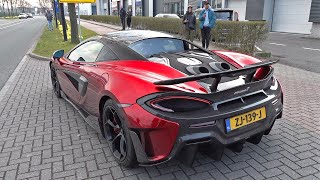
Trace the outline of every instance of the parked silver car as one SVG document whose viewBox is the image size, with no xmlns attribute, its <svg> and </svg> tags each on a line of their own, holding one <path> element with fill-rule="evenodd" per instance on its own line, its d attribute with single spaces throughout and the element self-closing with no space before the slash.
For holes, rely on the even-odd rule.
<svg viewBox="0 0 320 180">
<path fill-rule="evenodd" d="M 19 19 L 27 19 L 28 17 L 29 16 L 25 13 L 20 13 L 18 16 Z"/>
<path fill-rule="evenodd" d="M 154 17 L 165 18 L 171 18 L 180 19 L 180 17 L 176 14 L 158 14 Z"/>
</svg>

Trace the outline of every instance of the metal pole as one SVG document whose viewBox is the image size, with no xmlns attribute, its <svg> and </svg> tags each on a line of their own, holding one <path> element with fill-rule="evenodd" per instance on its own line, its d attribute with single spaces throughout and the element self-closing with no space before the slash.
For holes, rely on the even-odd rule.
<svg viewBox="0 0 320 180">
<path fill-rule="evenodd" d="M 67 38 L 67 32 L 66 27 L 67 29 L 65 18 L 64 11 L 64 7 L 63 3 L 59 3 L 60 7 L 61 21 L 63 29 L 64 42 L 65 41 L 69 40 Z"/>
<path fill-rule="evenodd" d="M 80 23 L 80 3 L 78 3 L 78 24 L 79 38 L 80 43 L 82 40 L 82 35 Z"/>
<path fill-rule="evenodd" d="M 56 28 L 58 28 L 57 14 L 58 3 L 59 2 L 55 0 L 53 1 L 54 3 L 54 12 L 55 16 Z"/>
</svg>

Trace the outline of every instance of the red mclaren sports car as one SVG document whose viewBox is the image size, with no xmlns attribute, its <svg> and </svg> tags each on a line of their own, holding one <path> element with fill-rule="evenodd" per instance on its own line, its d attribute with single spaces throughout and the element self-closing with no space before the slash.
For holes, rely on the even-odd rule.
<svg viewBox="0 0 320 180">
<path fill-rule="evenodd" d="M 242 151 L 243 145 L 246 141 L 257 145 L 263 136 L 269 133 L 276 119 L 281 118 L 283 107 L 283 96 L 280 84 L 273 74 L 274 70 L 272 66 L 277 61 L 262 61 L 247 55 L 226 51 L 210 51 L 202 48 L 186 40 L 159 32 L 138 30 L 130 30 L 111 33 L 84 41 L 66 54 L 61 49 L 55 52 L 50 62 L 51 78 L 54 92 L 58 98 L 63 97 L 74 106 L 84 117 L 96 122 L 102 134 L 110 143 L 110 147 L 116 160 L 124 166 L 143 165 L 152 165 L 160 163 L 176 158 L 187 164 L 191 165 L 198 151 L 204 152 L 214 159 L 219 160 L 223 154 L 225 147 L 237 152 Z"/>
</svg>

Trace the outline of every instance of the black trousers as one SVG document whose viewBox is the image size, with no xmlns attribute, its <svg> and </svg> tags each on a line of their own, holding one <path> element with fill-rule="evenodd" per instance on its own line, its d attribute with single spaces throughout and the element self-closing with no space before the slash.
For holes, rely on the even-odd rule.
<svg viewBox="0 0 320 180">
<path fill-rule="evenodd" d="M 121 18 L 122 28 L 122 30 L 125 30 L 125 24 L 126 26 L 125 22 L 125 18 Z"/>
<path fill-rule="evenodd" d="M 211 37 L 210 39 L 211 36 L 210 31 L 211 33 L 211 28 L 207 27 L 203 27 L 203 29 L 201 29 L 202 45 L 203 48 L 208 48 L 209 46 L 210 41 Z"/>
<path fill-rule="evenodd" d="M 130 29 L 131 25 L 131 18 L 127 18 L 127 25 Z"/>
</svg>

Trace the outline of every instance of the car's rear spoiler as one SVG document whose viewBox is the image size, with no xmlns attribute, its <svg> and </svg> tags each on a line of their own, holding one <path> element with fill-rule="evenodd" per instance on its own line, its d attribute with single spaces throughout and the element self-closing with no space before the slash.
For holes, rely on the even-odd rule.
<svg viewBox="0 0 320 180">
<path fill-rule="evenodd" d="M 259 63 L 248 65 L 243 68 L 239 69 L 225 71 L 214 73 L 209 73 L 185 77 L 166 80 L 165 80 L 154 82 L 155 85 L 171 85 L 183 83 L 193 81 L 195 81 L 207 78 L 214 78 L 217 79 L 213 82 L 211 90 L 216 90 L 217 86 L 220 81 L 221 77 L 236 77 L 242 75 L 247 75 L 246 77 L 246 81 L 251 80 L 255 74 L 256 70 L 262 67 L 266 67 L 276 63 L 280 60 L 271 60 L 269 61 L 264 61 Z"/>
</svg>

